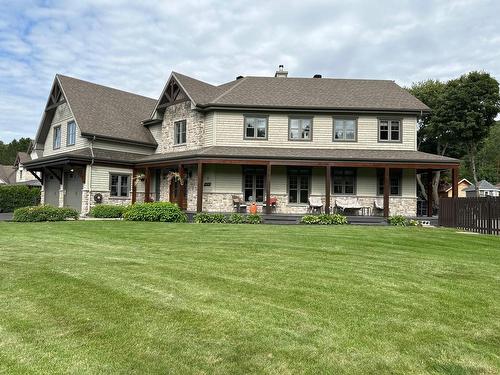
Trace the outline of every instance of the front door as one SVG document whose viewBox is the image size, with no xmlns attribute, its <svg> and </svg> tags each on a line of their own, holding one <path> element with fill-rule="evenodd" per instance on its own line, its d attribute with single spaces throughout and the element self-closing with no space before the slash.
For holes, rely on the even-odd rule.
<svg viewBox="0 0 500 375">
<path fill-rule="evenodd" d="M 64 206 L 75 209 L 79 212 L 81 212 L 82 202 L 82 193 L 83 183 L 79 174 L 75 172 L 65 172 L 64 177 L 64 189 L 65 191 Z"/>
<path fill-rule="evenodd" d="M 175 181 L 173 178 L 170 183 L 169 194 L 169 201 L 173 203 L 178 203 L 180 207 L 181 208 L 185 210 L 187 209 L 187 182 L 186 180 L 182 186 L 179 181 Z"/>
</svg>

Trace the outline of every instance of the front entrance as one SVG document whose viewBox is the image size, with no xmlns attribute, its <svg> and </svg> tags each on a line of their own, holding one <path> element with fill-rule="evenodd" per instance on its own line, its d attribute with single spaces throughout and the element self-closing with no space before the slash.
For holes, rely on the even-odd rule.
<svg viewBox="0 0 500 375">
<path fill-rule="evenodd" d="M 65 194 L 64 203 L 64 207 L 69 207 L 81 212 L 82 202 L 82 193 L 83 183 L 81 178 L 79 174 L 75 172 L 64 172 L 64 186 Z"/>
<path fill-rule="evenodd" d="M 173 203 L 178 203 L 181 209 L 186 210 L 187 208 L 187 182 L 186 180 L 182 186 L 179 181 L 175 181 L 173 178 L 170 183 L 169 192 L 169 201 Z"/>
</svg>

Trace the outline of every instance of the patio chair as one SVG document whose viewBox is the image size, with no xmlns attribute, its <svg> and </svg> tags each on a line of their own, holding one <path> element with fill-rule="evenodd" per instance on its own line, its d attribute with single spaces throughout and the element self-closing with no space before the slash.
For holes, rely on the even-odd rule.
<svg viewBox="0 0 500 375">
<path fill-rule="evenodd" d="M 337 212 L 341 212 L 346 215 L 349 210 L 353 210 L 358 211 L 358 215 L 362 207 L 359 203 L 357 198 L 355 197 L 342 197 L 340 198 L 336 198 L 335 203 L 335 208 Z"/>
<path fill-rule="evenodd" d="M 243 202 L 242 198 L 238 196 L 234 195 L 232 197 L 233 207 L 234 211 L 239 213 L 242 212 L 246 212 L 247 206 L 245 202 Z"/>
<path fill-rule="evenodd" d="M 271 197 L 270 199 L 270 203 L 271 211 L 273 211 L 275 212 L 277 208 L 277 205 L 278 201 L 276 197 Z M 264 209 L 266 207 L 266 203 L 264 203 L 263 206 Z"/>
<path fill-rule="evenodd" d="M 383 199 L 375 199 L 374 202 L 374 212 L 379 213 L 377 214 L 382 214 L 384 210 L 384 208 Z"/>
<path fill-rule="evenodd" d="M 308 208 L 308 212 L 315 213 L 321 213 L 323 206 L 323 204 L 321 200 L 321 197 L 309 197 L 308 202 L 309 204 Z"/>
</svg>

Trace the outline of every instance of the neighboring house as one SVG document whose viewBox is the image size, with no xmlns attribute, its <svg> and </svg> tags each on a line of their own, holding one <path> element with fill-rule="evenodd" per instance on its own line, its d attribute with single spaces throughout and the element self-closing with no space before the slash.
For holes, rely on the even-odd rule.
<svg viewBox="0 0 500 375">
<path fill-rule="evenodd" d="M 14 166 L 16 172 L 15 183 L 30 186 L 36 187 L 40 187 L 41 183 L 40 172 L 31 172 L 25 168 L 24 164 L 32 159 L 29 153 L 23 152 L 18 152 Z"/>
<path fill-rule="evenodd" d="M 12 165 L 0 165 L 0 185 L 7 185 L 14 184 L 16 180 L 16 171 Z"/>
<path fill-rule="evenodd" d="M 492 184 L 485 180 L 481 180 L 478 184 L 479 190 L 479 194 L 481 197 L 490 196 L 500 196 L 500 189 Z M 474 184 L 471 185 L 471 186 L 465 189 L 466 197 L 476 197 L 476 188 Z"/>
<path fill-rule="evenodd" d="M 25 167 L 43 174 L 43 201 L 48 204 L 73 207 L 86 214 L 97 201 L 112 204 L 127 204 L 138 201 L 171 201 L 190 211 L 206 211 L 229 212 L 233 210 L 233 197 L 237 196 L 243 201 L 256 201 L 260 209 L 271 201 L 277 201 L 275 213 L 306 213 L 310 197 L 320 201 L 327 213 L 337 204 L 366 207 L 365 213 L 378 206 L 386 215 L 399 214 L 414 216 L 416 212 L 416 172 L 451 169 L 455 182 L 453 191 L 457 194 L 459 160 L 417 151 L 417 118 L 430 109 L 391 80 L 307 78 L 290 78 L 281 67 L 274 77 L 241 77 L 217 86 L 174 72 L 170 76 L 158 100 L 145 97 L 60 75 L 56 75 L 36 138 L 34 152 L 39 158 L 26 162 Z"/>
<path fill-rule="evenodd" d="M 465 197 L 466 195 L 465 189 L 466 189 L 472 185 L 472 183 L 466 179 L 464 178 L 458 182 L 458 197 Z M 447 184 L 441 192 L 440 190 L 440 197 L 452 197 L 452 184 Z"/>
</svg>

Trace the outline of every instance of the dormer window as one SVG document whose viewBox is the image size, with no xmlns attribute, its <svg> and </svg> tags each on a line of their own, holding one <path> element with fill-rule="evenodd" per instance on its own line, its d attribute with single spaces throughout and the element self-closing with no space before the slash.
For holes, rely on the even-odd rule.
<svg viewBox="0 0 500 375">
<path fill-rule="evenodd" d="M 53 149 L 55 150 L 60 148 L 61 146 L 61 126 L 57 126 L 53 128 Z"/>
<path fill-rule="evenodd" d="M 182 121 L 178 121 L 174 122 L 174 144 L 177 145 L 181 145 L 186 144 L 186 120 L 180 120 Z"/>
</svg>

